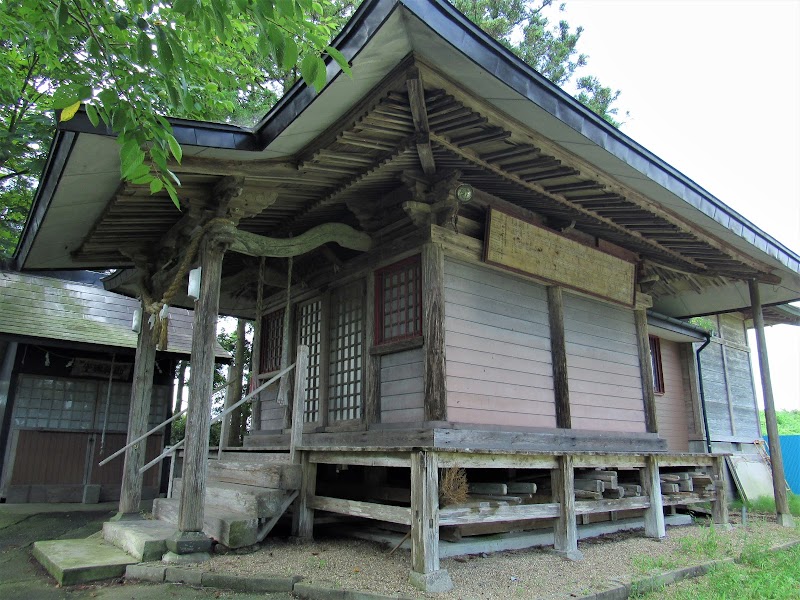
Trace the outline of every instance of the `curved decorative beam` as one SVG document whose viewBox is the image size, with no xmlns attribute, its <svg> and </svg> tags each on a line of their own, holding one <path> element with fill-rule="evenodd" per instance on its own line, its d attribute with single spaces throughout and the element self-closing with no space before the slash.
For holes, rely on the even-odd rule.
<svg viewBox="0 0 800 600">
<path fill-rule="evenodd" d="M 372 240 L 366 233 L 358 231 L 350 226 L 340 223 L 329 223 L 317 226 L 296 237 L 290 238 L 271 238 L 239 230 L 231 224 L 225 224 L 221 223 L 213 228 L 212 235 L 220 241 L 229 244 L 229 250 L 255 257 L 267 257 L 284 258 L 304 254 L 330 242 L 334 242 L 345 248 L 364 252 L 372 249 Z"/>
</svg>

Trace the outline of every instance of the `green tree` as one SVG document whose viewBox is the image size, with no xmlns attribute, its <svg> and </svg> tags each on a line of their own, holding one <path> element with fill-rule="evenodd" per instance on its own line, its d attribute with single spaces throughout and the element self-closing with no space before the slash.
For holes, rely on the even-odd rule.
<svg viewBox="0 0 800 600">
<path fill-rule="evenodd" d="M 789 411 L 776 411 L 776 416 L 778 427 L 778 431 L 779 435 L 800 435 L 800 410 L 793 410 Z M 762 433 L 766 434 L 765 412 L 762 410 L 759 411 Z"/>
<path fill-rule="evenodd" d="M 451 0 L 457 8 L 490 35 L 502 43 L 553 83 L 562 87 L 569 84 L 579 68 L 587 66 L 588 56 L 577 51 L 577 46 L 584 28 L 578 26 L 573 30 L 567 21 L 563 19 L 552 25 L 544 13 L 553 4 L 552 0 Z M 621 92 L 602 85 L 596 77 L 587 75 L 579 78 L 575 83 L 578 92 L 574 97 L 615 127 L 620 127 L 621 123 L 617 119 L 619 109 L 613 106 Z M 563 12 L 566 5 L 562 2 L 557 9 Z"/>
</svg>

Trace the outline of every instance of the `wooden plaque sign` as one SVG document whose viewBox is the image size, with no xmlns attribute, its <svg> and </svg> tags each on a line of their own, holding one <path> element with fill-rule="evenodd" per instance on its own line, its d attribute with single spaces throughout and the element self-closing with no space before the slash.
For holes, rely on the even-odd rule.
<svg viewBox="0 0 800 600">
<path fill-rule="evenodd" d="M 547 229 L 491 208 L 488 215 L 484 259 L 487 263 L 525 274 L 628 306 L 633 306 L 635 265 L 629 262 L 564 237 Z"/>
</svg>

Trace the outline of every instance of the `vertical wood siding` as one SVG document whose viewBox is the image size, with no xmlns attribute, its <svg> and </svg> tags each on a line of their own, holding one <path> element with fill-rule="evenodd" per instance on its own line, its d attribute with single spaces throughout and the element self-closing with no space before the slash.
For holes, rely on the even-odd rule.
<svg viewBox="0 0 800 600">
<path fill-rule="evenodd" d="M 548 427 L 556 427 L 546 287 L 482 267 L 463 263 L 447 258 L 445 262 L 445 329 L 447 386 L 447 412 L 449 421 L 464 423 Z"/>
<path fill-rule="evenodd" d="M 677 342 L 661 339 L 660 343 L 665 392 L 661 395 L 656 395 L 656 405 L 658 429 L 659 436 L 667 440 L 669 450 L 682 452 L 688 450 L 688 436 L 689 418 L 686 412 L 686 404 L 685 399 L 688 393 L 685 388 L 680 348 Z"/>
<path fill-rule="evenodd" d="M 705 399 L 706 415 L 712 440 L 717 436 L 731 436 L 732 432 L 726 388 L 721 345 L 717 343 L 711 343 L 700 355 L 702 370 L 702 381 Z"/>
<path fill-rule="evenodd" d="M 272 385 L 266 390 L 260 393 L 261 407 L 260 411 L 261 419 L 261 425 L 260 429 L 263 431 L 283 430 L 285 407 L 277 404 L 277 398 L 279 387 L 278 385 Z"/>
<path fill-rule="evenodd" d="M 424 369 L 423 362 L 424 356 L 422 347 L 392 354 L 381 356 L 380 383 L 380 390 L 381 422 L 386 423 L 411 422 L 418 422 L 424 420 Z"/>
<path fill-rule="evenodd" d="M 645 432 L 645 425 L 640 372 L 633 311 L 595 300 L 564 293 L 565 331 L 572 425 L 573 429 L 584 429 L 614 432 Z"/>
</svg>

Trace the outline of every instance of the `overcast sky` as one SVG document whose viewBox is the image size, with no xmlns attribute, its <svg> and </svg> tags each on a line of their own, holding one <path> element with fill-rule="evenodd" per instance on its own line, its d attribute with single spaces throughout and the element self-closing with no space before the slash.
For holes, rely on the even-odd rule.
<svg viewBox="0 0 800 600">
<path fill-rule="evenodd" d="M 603 84 L 623 91 L 618 102 L 621 112 L 630 111 L 622 130 L 791 249 L 800 253 L 800 0 L 567 0 L 565 13 L 550 10 L 551 21 L 564 18 L 573 26 L 585 27 L 578 48 L 590 58 L 584 73 L 596 75 Z M 778 409 L 800 410 L 800 327 L 776 326 L 767 330 L 773 385 Z"/>
</svg>

